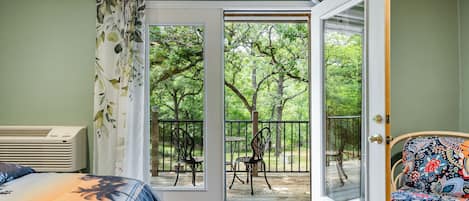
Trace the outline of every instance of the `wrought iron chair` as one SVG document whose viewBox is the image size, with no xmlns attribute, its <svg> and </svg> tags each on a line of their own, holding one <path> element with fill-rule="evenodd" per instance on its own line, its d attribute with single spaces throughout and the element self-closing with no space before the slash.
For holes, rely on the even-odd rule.
<svg viewBox="0 0 469 201">
<path fill-rule="evenodd" d="M 334 160 L 341 186 L 344 186 L 344 180 L 348 180 L 348 176 L 345 172 L 343 167 L 344 153 L 346 143 L 351 140 L 350 137 L 352 134 L 348 129 L 340 128 L 341 125 L 328 124 L 328 137 L 326 149 L 326 166 L 329 166 L 330 160 Z M 335 138 L 336 141 L 332 144 L 332 139 L 330 138 Z"/>
<path fill-rule="evenodd" d="M 268 181 L 266 174 L 266 165 L 263 159 L 263 155 L 267 149 L 271 139 L 271 131 L 269 127 L 265 127 L 256 133 L 251 142 L 252 153 L 253 152 L 252 156 L 239 157 L 235 160 L 233 170 L 234 170 L 233 177 L 231 184 L 228 189 L 231 189 L 234 183 L 235 178 L 237 178 L 236 172 L 239 167 L 240 162 L 244 163 L 247 171 L 247 184 L 251 179 L 251 195 L 254 195 L 253 186 L 253 181 L 252 179 L 253 175 L 253 169 L 259 162 L 261 165 L 261 169 L 264 173 L 264 177 L 269 189 L 272 189 L 270 184 Z"/>
<path fill-rule="evenodd" d="M 181 164 L 187 164 L 191 168 L 192 176 L 192 185 L 195 186 L 196 170 L 203 163 L 203 159 L 195 157 L 193 157 L 193 153 L 195 144 L 194 139 L 188 132 L 181 128 L 176 128 L 171 132 L 172 142 L 174 147 L 177 155 L 177 163 L 176 172 L 177 174 L 174 186 L 176 186 L 179 178 L 179 173 L 181 168 Z"/>
<path fill-rule="evenodd" d="M 346 180 L 348 179 L 348 175 L 345 172 L 343 168 L 343 159 L 345 144 L 345 142 L 340 142 L 340 144 L 337 150 L 332 150 L 326 151 L 326 160 L 327 164 L 325 165 L 329 165 L 329 161 L 331 160 L 335 160 L 336 161 L 335 166 L 336 164 L 337 171 L 341 185 L 342 186 L 344 186 L 344 179 Z"/>
</svg>

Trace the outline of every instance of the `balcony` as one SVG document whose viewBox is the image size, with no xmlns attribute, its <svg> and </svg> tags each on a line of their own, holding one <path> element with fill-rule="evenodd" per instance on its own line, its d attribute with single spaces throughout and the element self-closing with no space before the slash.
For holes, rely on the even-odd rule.
<svg viewBox="0 0 469 201">
<path fill-rule="evenodd" d="M 255 190 L 255 196 L 261 200 L 266 199 L 278 200 L 293 195 L 300 200 L 309 200 L 309 193 L 310 151 L 309 142 L 310 138 L 308 121 L 258 121 L 258 128 L 269 127 L 272 132 L 272 138 L 264 157 L 266 163 L 267 175 L 272 186 L 272 191 L 268 189 L 262 177 L 254 178 Z M 327 134 L 325 138 L 327 152 L 337 152 L 342 145 L 343 169 L 349 177 L 342 186 L 338 175 L 336 161 L 326 156 L 327 188 L 340 199 L 340 195 L 356 194 L 359 185 L 361 148 L 359 139 L 361 134 L 361 116 L 332 116 L 327 118 L 326 123 Z M 152 144 L 155 148 L 157 138 L 158 152 L 152 152 L 152 166 L 153 182 L 163 185 L 171 186 L 175 180 L 176 157 L 171 139 L 171 130 L 177 127 L 187 130 L 194 136 L 195 143 L 194 156 L 203 157 L 203 121 L 193 120 L 157 120 L 158 136 L 152 136 Z M 233 174 L 230 163 L 240 156 L 247 156 L 251 154 L 250 144 L 252 137 L 252 121 L 236 120 L 225 120 L 225 136 L 234 136 L 243 140 L 225 142 L 226 178 L 228 186 Z M 252 198 L 249 194 L 250 190 L 249 185 L 244 185 L 238 182 L 231 190 L 227 190 L 227 197 L 231 200 L 242 200 L 246 197 Z M 188 167 L 183 167 L 178 186 L 191 186 L 191 175 Z M 196 185 L 203 185 L 203 168 L 199 168 L 196 180 Z M 240 175 L 243 180 L 246 174 L 241 172 Z M 242 165 L 239 170 L 245 170 Z"/>
</svg>

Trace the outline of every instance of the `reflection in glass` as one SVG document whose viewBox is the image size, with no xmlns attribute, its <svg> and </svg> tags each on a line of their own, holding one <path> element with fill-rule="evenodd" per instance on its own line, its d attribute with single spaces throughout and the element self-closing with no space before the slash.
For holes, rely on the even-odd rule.
<svg viewBox="0 0 469 201">
<path fill-rule="evenodd" d="M 169 26 L 149 26 L 150 93 L 151 121 L 151 161 L 152 185 L 158 187 L 168 187 L 172 186 L 183 187 L 204 187 L 204 182 L 203 164 L 204 110 L 204 64 L 203 49 L 204 45 L 203 26 L 192 26 L 173 25 Z"/>
<path fill-rule="evenodd" d="M 364 51 L 363 47 L 364 43 L 364 5 L 361 3 L 324 21 L 324 50 L 325 84 L 326 108 L 326 131 L 325 135 L 326 151 L 325 182 L 326 194 L 334 200 L 339 201 L 353 200 L 361 198 L 362 190 L 362 182 L 361 174 L 362 168 L 361 161 L 362 151 L 361 147 L 362 131 L 361 121 L 362 107 L 362 79 Z"/>
</svg>

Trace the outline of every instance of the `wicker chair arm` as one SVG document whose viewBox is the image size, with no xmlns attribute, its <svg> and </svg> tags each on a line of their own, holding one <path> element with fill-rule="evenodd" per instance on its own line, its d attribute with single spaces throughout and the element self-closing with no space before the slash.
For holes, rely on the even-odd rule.
<svg viewBox="0 0 469 201">
<path fill-rule="evenodd" d="M 395 174 L 395 172 L 399 164 L 402 164 L 403 160 L 402 159 L 398 159 L 400 160 L 396 161 L 392 167 L 391 172 L 391 176 L 394 177 L 394 178 L 391 179 L 391 192 L 393 192 L 397 191 L 397 190 L 399 186 L 398 186 L 401 181 L 402 177 L 404 174 L 403 172 L 399 173 L 395 178 L 394 176 Z"/>
</svg>

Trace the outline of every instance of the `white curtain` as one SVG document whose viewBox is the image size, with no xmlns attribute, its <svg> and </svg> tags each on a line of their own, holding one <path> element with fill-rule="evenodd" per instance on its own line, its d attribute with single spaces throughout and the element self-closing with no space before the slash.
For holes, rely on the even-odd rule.
<svg viewBox="0 0 469 201">
<path fill-rule="evenodd" d="M 93 168 L 96 175 L 113 175 L 134 178 L 148 182 L 149 178 L 149 135 L 146 131 L 145 117 L 144 58 L 144 0 L 97 0 L 97 13 L 96 26 L 97 30 L 96 45 L 94 112 L 94 131 L 95 135 Z"/>
</svg>

